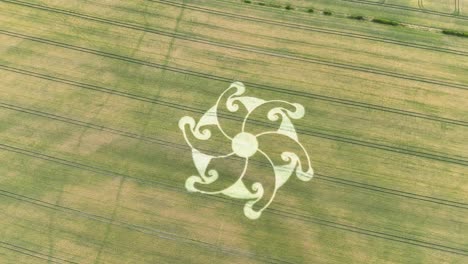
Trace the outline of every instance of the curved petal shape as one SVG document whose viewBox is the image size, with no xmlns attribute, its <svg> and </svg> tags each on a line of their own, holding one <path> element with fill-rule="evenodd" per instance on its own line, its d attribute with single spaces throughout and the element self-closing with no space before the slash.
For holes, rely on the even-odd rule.
<svg viewBox="0 0 468 264">
<path fill-rule="evenodd" d="M 260 183 L 257 182 L 252 185 L 252 189 L 257 193 L 258 193 L 258 197 L 254 200 L 248 201 L 244 206 L 244 215 L 250 219 L 255 220 L 259 218 L 266 207 L 265 207 L 260 210 L 256 210 L 253 208 L 256 203 L 264 196 L 264 192 L 263 187 Z"/>
<path fill-rule="evenodd" d="M 280 121 L 280 124 L 277 130 L 278 132 L 293 138 L 293 139 L 298 140 L 294 126 L 291 119 L 299 119 L 303 117 L 305 113 L 305 109 L 301 104 L 295 103 L 290 103 L 285 101 L 279 100 L 272 100 L 266 101 L 263 104 L 259 105 L 251 111 L 248 114 L 245 118 L 242 127 L 242 131 L 249 132 L 247 125 L 249 122 L 254 124 L 258 124 L 262 126 L 269 125 L 265 120 L 257 120 L 251 119 L 255 111 L 259 112 L 263 109 L 268 107 L 271 105 L 283 105 L 281 106 L 275 106 L 269 109 L 266 116 L 269 121 L 275 122 Z"/>
<path fill-rule="evenodd" d="M 260 217 L 262 213 L 273 201 L 275 197 L 277 192 L 289 179 L 295 171 L 297 177 L 302 180 L 311 180 L 313 173 L 311 167 L 308 171 L 303 171 L 302 166 L 300 160 L 296 154 L 291 152 L 282 152 L 282 158 L 285 164 L 279 165 L 275 164 L 269 156 L 264 151 L 260 150 L 258 151 L 267 159 L 273 170 L 274 176 L 274 186 L 272 186 L 273 190 L 269 191 L 269 197 L 265 198 L 262 196 L 266 193 L 262 184 L 258 182 L 256 182 L 252 185 L 252 189 L 258 192 L 258 197 L 254 200 L 249 201 L 245 204 L 244 209 L 244 213 L 248 218 L 252 219 L 256 219 Z M 255 209 L 255 205 L 259 203 L 261 199 L 266 199 L 266 203 L 258 209 Z"/>
<path fill-rule="evenodd" d="M 242 83 L 238 82 L 234 82 L 220 95 L 214 107 L 216 108 L 217 120 L 218 127 L 227 138 L 232 139 L 237 133 L 241 132 L 240 125 L 244 117 L 247 113 L 247 108 L 243 103 L 239 104 L 237 98 L 245 92 L 245 87 Z"/>
<path fill-rule="evenodd" d="M 235 90 L 234 93 L 229 96 L 226 103 L 227 108 L 231 111 L 234 112 L 238 110 L 238 106 L 232 103 L 232 97 L 240 95 L 245 92 L 244 84 L 236 82 L 234 83 L 219 96 L 215 104 L 206 113 L 205 112 L 197 123 L 193 117 L 185 116 L 180 119 L 178 125 L 183 133 L 184 138 L 189 146 L 193 149 L 195 149 L 194 142 L 197 140 L 207 141 L 206 140 L 212 139 L 213 134 L 219 133 L 226 139 L 230 141 L 232 140 L 232 136 L 227 134 L 221 125 L 218 115 L 218 109 L 226 94 Z M 224 146 L 230 147 L 231 143 L 227 142 Z"/>
<path fill-rule="evenodd" d="M 231 145 L 231 140 L 227 138 L 222 134 L 220 130 L 213 126 L 213 123 L 209 123 L 210 120 L 207 118 L 202 118 L 198 124 L 196 122 L 193 118 L 188 116 L 185 116 L 180 119 L 179 123 L 179 127 L 183 133 L 183 136 L 186 142 L 192 150 L 197 150 L 199 153 L 201 149 L 209 155 L 215 157 L 222 157 L 232 152 Z M 213 146 L 210 149 L 210 145 L 203 143 L 209 140 L 212 145 L 213 143 L 217 143 L 215 147 Z"/>
<path fill-rule="evenodd" d="M 266 153 L 259 149 L 259 151 L 269 162 L 273 169 L 275 181 L 273 189 L 270 196 L 265 204 L 259 209 L 254 209 L 255 204 L 257 204 L 262 197 L 264 193 L 263 186 L 259 183 L 255 183 L 253 186 L 262 190 L 261 192 L 262 196 L 255 200 L 247 202 L 244 207 L 244 213 L 248 218 L 252 219 L 256 219 L 260 217 L 262 213 L 273 201 L 279 188 L 285 184 L 295 170 L 297 176 L 301 179 L 305 179 L 309 180 L 313 177 L 310 171 L 304 172 L 300 164 L 299 158 L 294 153 L 288 152 L 284 152 L 282 156 L 283 160 L 288 163 L 281 165 L 276 165 L 272 160 Z"/>
<path fill-rule="evenodd" d="M 195 183 L 206 185 L 212 184 L 214 182 L 219 178 L 219 174 L 217 170 L 208 168 L 214 160 L 218 159 L 227 158 L 231 157 L 234 154 L 229 154 L 225 156 L 217 157 L 209 155 L 202 153 L 196 149 L 192 149 L 192 155 L 194 163 L 198 173 L 198 175 L 189 177 L 186 182 L 186 189 L 191 192 L 203 192 L 194 186 Z"/>
<path fill-rule="evenodd" d="M 258 184 L 253 186 L 251 190 L 246 186 L 243 180 L 248 166 L 248 159 L 245 159 L 242 171 L 237 177 L 226 186 L 217 190 L 211 191 L 204 190 L 203 186 L 211 185 L 217 181 L 219 177 L 218 171 L 214 169 L 208 169 L 211 162 L 216 159 L 221 159 L 211 157 L 196 151 L 193 151 L 194 159 L 199 175 L 193 175 L 186 180 L 185 187 L 190 192 L 197 192 L 205 194 L 223 194 L 230 197 L 240 199 L 246 199 L 250 200 L 254 199 L 258 200 L 262 194 L 262 189 L 258 187 Z M 229 155 L 223 158 L 233 157 Z"/>
<path fill-rule="evenodd" d="M 314 172 L 311 164 L 310 157 L 308 153 L 304 147 L 298 140 L 293 138 L 288 135 L 283 134 L 276 131 L 269 131 L 271 132 L 266 132 L 256 135 L 260 143 L 260 148 L 265 154 L 269 154 L 268 156 L 271 157 L 272 155 L 279 154 L 283 162 L 288 162 L 289 166 L 293 168 L 281 166 L 281 170 L 287 170 L 291 169 L 290 173 L 295 173 L 298 179 L 304 181 L 308 181 L 312 179 Z M 281 146 L 285 151 L 277 150 L 275 154 L 270 154 L 272 151 L 268 151 L 268 149 L 262 147 L 261 143 L 264 139 L 265 142 L 282 142 Z M 282 177 L 278 180 L 282 181 L 284 177 Z M 289 147 L 289 151 L 286 150 L 286 147 Z M 274 168 L 279 166 L 274 166 L 275 161 L 273 164 Z"/>
</svg>

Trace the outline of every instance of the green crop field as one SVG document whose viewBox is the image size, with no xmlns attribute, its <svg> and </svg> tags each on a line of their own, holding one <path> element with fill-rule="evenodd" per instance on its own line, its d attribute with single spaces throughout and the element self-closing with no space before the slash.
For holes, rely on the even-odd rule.
<svg viewBox="0 0 468 264">
<path fill-rule="evenodd" d="M 461 0 L 251 0 L 85 0 L 69 1 L 47 0 L 0 0 L 0 263 L 380 263 L 468 263 L 468 37 L 468 2 Z M 266 134 L 258 138 L 258 148 L 244 160 L 241 154 L 251 149 L 239 149 L 218 131 L 205 140 L 197 139 L 196 133 L 178 123 L 185 116 L 199 122 L 221 96 L 236 81 L 245 85 L 245 101 L 252 104 L 273 99 L 303 105 L 306 115 L 292 120 L 297 138 L 303 149 L 290 140 L 295 138 Z M 200 171 L 193 148 L 208 153 L 238 154 L 213 160 L 208 169 L 219 174 L 210 191 L 234 182 L 241 172 L 251 192 L 259 182 L 264 195 L 252 209 L 265 208 L 257 219 L 249 219 L 244 200 L 222 195 L 187 191 L 186 180 Z M 279 178 L 271 165 L 288 161 L 285 150 L 299 154 L 303 170 L 307 169 L 305 152 L 309 154 L 315 177 L 307 181 L 294 174 L 276 191 Z M 216 120 L 228 136 L 240 133 L 247 111 L 231 111 L 221 98 Z M 244 128 L 254 134 L 276 130 L 280 125 L 266 109 L 252 112 Z"/>
</svg>

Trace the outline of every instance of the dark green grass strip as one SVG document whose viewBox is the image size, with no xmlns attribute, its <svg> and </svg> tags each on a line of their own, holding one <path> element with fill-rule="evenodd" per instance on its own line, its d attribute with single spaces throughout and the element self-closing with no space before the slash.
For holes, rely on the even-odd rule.
<svg viewBox="0 0 468 264">
<path fill-rule="evenodd" d="M 401 24 L 400 22 L 388 19 L 380 18 L 373 18 L 371 21 L 375 23 L 383 24 L 386 25 L 397 26 Z"/>
<path fill-rule="evenodd" d="M 442 30 L 442 33 L 447 35 L 451 35 L 461 37 L 468 38 L 468 32 L 455 30 L 449 29 L 446 29 Z"/>
<path fill-rule="evenodd" d="M 237 44 L 231 44 L 209 40 L 197 37 L 192 37 L 177 33 L 172 33 L 150 28 L 146 28 L 139 25 L 132 24 L 95 17 L 70 11 L 47 7 L 41 6 L 33 8 L 41 9 L 46 11 L 59 13 L 82 18 L 95 21 L 122 27 L 151 33 L 169 37 L 181 39 L 187 41 L 200 43 L 213 46 L 231 49 L 265 55 L 288 59 L 325 66 L 353 71 L 363 72 L 373 74 L 407 80 L 430 84 L 442 86 L 444 88 L 452 88 L 468 90 L 468 86 L 463 84 L 455 83 L 419 76 L 405 74 L 372 68 L 349 64 L 334 62 L 321 59 L 316 59 L 290 53 L 278 53 L 262 49 L 256 47 Z M 10 35 L 14 34 L 18 37 L 28 38 L 30 39 L 36 37 L 24 35 L 20 33 L 10 32 L 2 30 L 2 34 Z M 56 41 L 48 40 L 47 41 L 55 42 Z M 5 1 L 12 1 L 10 0 L 2 0 Z"/>
<path fill-rule="evenodd" d="M 367 19 L 362 15 L 351 15 L 347 17 L 350 19 L 359 20 L 362 20 L 360 21 Z"/>
<path fill-rule="evenodd" d="M 380 6 L 386 7 L 394 9 L 410 11 L 441 16 L 446 17 L 463 20 L 468 20 L 467 16 L 458 15 L 454 15 L 450 13 L 436 11 L 411 7 L 387 3 L 382 3 L 370 1 L 362 0 L 340 0 L 346 2 L 350 2 L 369 5 Z"/>
<path fill-rule="evenodd" d="M 256 22 L 278 26 L 295 29 L 299 29 L 308 31 L 334 35 L 379 42 L 402 46 L 428 50 L 459 55 L 464 56 L 468 56 L 468 52 L 461 51 L 459 50 L 449 49 L 433 46 L 402 41 L 368 35 L 321 28 L 308 25 L 285 22 L 256 17 L 248 16 L 220 11 L 187 4 L 184 4 L 185 8 L 216 15 L 221 16 Z M 167 5 L 181 7 L 181 4 L 175 2 L 163 0 L 147 0 L 149 1 Z"/>
</svg>

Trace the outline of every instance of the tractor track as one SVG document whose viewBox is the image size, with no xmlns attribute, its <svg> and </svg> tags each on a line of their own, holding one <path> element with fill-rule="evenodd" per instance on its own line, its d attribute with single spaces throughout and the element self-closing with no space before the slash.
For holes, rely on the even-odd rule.
<svg viewBox="0 0 468 264">
<path fill-rule="evenodd" d="M 318 131 L 313 131 L 298 127 L 296 130 L 298 134 L 306 135 L 329 140 L 360 146 L 402 154 L 435 160 L 464 166 L 468 166 L 468 161 L 463 158 L 453 157 L 448 157 L 444 155 L 439 155 L 413 150 L 407 149 L 376 143 L 334 135 Z M 96 86 L 86 85 L 80 84 L 62 79 L 58 79 L 66 83 L 79 87 L 105 92 L 110 92 L 116 95 L 151 103 L 155 103 L 169 107 L 201 114 L 205 112 L 203 109 L 189 107 L 179 104 L 159 100 L 155 100 L 112 90 L 106 88 L 100 89 Z M 52 79 L 51 76 L 28 73 L 22 70 L 19 71 L 16 69 L 11 71 L 13 71 L 28 75 L 39 77 L 46 79 Z M 218 116 L 237 121 L 242 121 L 241 119 L 235 116 L 226 114 L 220 114 Z M 251 119 L 250 121 L 263 126 L 274 127 L 271 123 Z M 10 67 L 0 66 L 0 69 L 13 69 Z"/>
<path fill-rule="evenodd" d="M 65 123 L 82 127 L 91 128 L 99 131 L 103 131 L 117 135 L 156 144 L 175 149 L 180 149 L 186 151 L 190 150 L 190 148 L 184 144 L 169 141 L 152 137 L 144 136 L 134 133 L 122 130 L 112 128 L 97 124 L 82 121 L 45 112 L 0 102 L 0 108 L 8 109 L 8 110 L 20 112 Z M 422 201 L 463 209 L 468 209 L 468 203 L 459 202 L 407 192 L 369 184 L 358 182 L 337 177 L 320 174 L 315 174 L 315 178 L 335 184 L 358 188 L 407 198 Z M 260 166 L 267 167 L 270 163 L 253 160 L 251 161 Z M 201 149 L 199 149 L 207 153 L 210 151 Z M 223 153 L 211 152 L 214 154 L 221 154 Z"/>
<path fill-rule="evenodd" d="M 393 4 L 385 3 L 381 3 L 369 1 L 361 0 L 340 0 L 344 2 L 349 2 L 362 4 L 369 5 L 380 6 L 388 8 L 403 10 L 409 11 L 413 11 L 422 13 L 426 13 L 441 16 L 448 17 L 456 19 L 464 20 L 468 20 L 467 16 L 460 15 L 456 15 L 449 13 L 436 11 L 425 9 L 416 8 L 412 7 Z M 420 7 L 424 8 L 424 7 L 421 1 Z"/>
<path fill-rule="evenodd" d="M 127 229 L 163 239 L 168 240 L 198 245 L 213 250 L 218 250 L 224 253 L 237 256 L 242 256 L 260 260 L 267 263 L 291 263 L 286 261 L 259 255 L 234 249 L 222 248 L 210 243 L 195 239 L 178 235 L 176 234 L 149 227 L 134 224 L 116 220 L 113 221 L 109 218 L 85 212 L 80 210 L 58 205 L 15 193 L 0 189 L 0 196 L 8 197 L 8 198 L 27 203 L 52 210 L 75 215 L 91 220 L 122 227 Z"/>
<path fill-rule="evenodd" d="M 440 251 L 459 255 L 468 256 L 468 250 L 456 248 L 425 241 L 385 233 L 357 227 L 344 224 L 294 212 L 290 212 L 272 208 L 265 211 L 265 213 L 274 214 L 285 217 L 326 226 L 333 228 L 368 236 L 379 238 L 390 241 L 403 243 Z M 121 177 L 138 182 L 142 184 L 147 184 L 159 186 L 163 186 L 172 190 L 185 193 L 185 190 L 166 184 L 161 184 L 160 182 L 152 180 L 146 180 L 101 168 L 71 161 L 16 147 L 0 143 L 0 149 L 2 150 L 56 163 L 75 168 L 113 177 Z M 146 232 L 168 239 L 184 239 L 185 242 L 199 244 L 209 247 L 213 247 L 213 245 L 205 242 L 183 237 L 163 231 L 123 222 L 118 221 L 108 222 L 111 224 L 120 225 L 133 230 L 145 233 Z M 229 201 L 228 198 L 203 195 L 202 198 L 204 199 L 234 204 L 241 204 L 238 202 Z M 100 216 L 96 218 L 94 215 L 76 210 L 70 209 L 82 216 L 99 221 L 109 221 L 111 220 Z M 7 194 L 1 190 L 0 195 L 12 198 L 12 194 Z M 34 203 L 26 198 L 25 202 Z"/>
<path fill-rule="evenodd" d="M 249 82 L 243 82 L 255 88 L 271 91 L 282 94 L 286 94 L 295 96 L 302 97 L 333 103 L 370 110 L 374 110 L 406 116 L 461 126 L 468 127 L 468 121 L 453 119 L 404 110 L 382 106 L 345 99 L 335 97 L 325 96 L 313 93 L 296 91 L 260 84 Z M 3 70 L 38 78 L 70 85 L 82 88 L 113 94 L 142 101 L 149 102 L 153 99 L 140 96 L 107 88 L 78 82 L 71 80 L 33 72 L 0 64 L 0 70 Z M 198 75 L 193 75 L 197 77 L 224 82 L 232 82 L 232 79 L 209 74 L 203 74 L 202 76 Z M 185 73 L 183 68 L 172 67 L 171 69 L 177 72 L 192 75 L 190 73 Z M 185 106 L 183 106 L 182 110 L 192 108 Z"/>
<path fill-rule="evenodd" d="M 49 261 L 49 263 L 68 263 L 77 264 L 79 263 L 55 257 L 35 251 L 32 250 L 24 247 L 13 244 L 8 242 L 0 241 L 0 247 L 14 252 L 32 257 L 46 261 Z M 0 195 L 2 195 L 1 193 L 0 191 Z"/>
<path fill-rule="evenodd" d="M 170 1 L 162 0 L 146 0 L 148 1 L 178 7 L 184 7 L 184 8 L 221 16 L 235 18 L 249 21 L 256 22 L 289 28 L 321 33 L 333 35 L 349 37 L 351 38 L 368 40 L 401 46 L 434 51 L 439 52 L 459 55 L 464 56 L 468 56 L 468 52 L 454 49 L 443 48 L 419 43 L 414 43 L 397 40 L 388 38 L 378 37 L 362 34 L 343 31 L 322 28 L 309 25 L 293 23 L 262 18 L 231 13 L 197 6 L 188 4 L 182 4 Z"/>
<path fill-rule="evenodd" d="M 468 85 L 450 82 L 419 76 L 410 75 L 406 74 L 349 64 L 329 61 L 321 59 L 317 59 L 290 53 L 278 53 L 251 46 L 236 44 L 231 44 L 205 39 L 198 37 L 192 37 L 177 33 L 172 33 L 150 28 L 146 28 L 142 26 L 86 15 L 75 12 L 42 6 L 32 8 L 34 8 L 68 15 L 122 27 L 155 34 L 172 38 L 182 39 L 186 41 L 200 43 L 213 46 L 270 56 L 320 65 L 329 67 L 342 69 L 378 75 L 389 77 L 441 86 L 445 88 L 453 88 L 457 89 L 468 90 Z M 73 45 L 27 35 L 4 30 L 0 30 L 2 34 L 34 41 L 44 41 L 41 43 L 54 43 L 63 47 L 78 47 Z M 11 0 L 1 0 L 3 1 L 14 2 Z M 88 48 L 81 47 L 83 50 Z"/>
</svg>

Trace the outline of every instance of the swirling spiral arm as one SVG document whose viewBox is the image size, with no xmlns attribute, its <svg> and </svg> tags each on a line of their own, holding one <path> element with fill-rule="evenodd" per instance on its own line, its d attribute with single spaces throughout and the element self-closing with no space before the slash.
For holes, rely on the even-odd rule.
<svg viewBox="0 0 468 264">
<path fill-rule="evenodd" d="M 227 102 L 226 100 L 226 105 L 229 111 L 234 112 L 238 111 L 238 105 L 234 104 L 233 101 L 235 96 L 237 96 L 242 95 L 245 91 L 245 86 L 240 82 L 234 82 L 219 96 L 214 107 L 213 108 L 215 109 L 214 114 L 215 115 L 217 120 L 217 114 L 220 103 L 222 99 L 230 90 L 235 89 L 236 89 L 236 91 L 228 97 Z M 232 137 L 227 134 L 218 122 L 216 122 L 216 124 L 219 129 L 224 136 L 232 141 Z"/>
<path fill-rule="evenodd" d="M 196 149 L 190 140 L 187 129 L 197 140 L 206 140 L 210 139 L 212 134 L 210 128 L 210 127 L 216 126 L 223 136 L 228 140 L 232 140 L 232 137 L 227 134 L 220 124 L 218 118 L 218 110 L 221 100 L 232 88 L 237 90 L 229 96 L 226 103 L 228 108 L 230 112 L 236 111 L 238 106 L 232 104 L 233 97 L 243 94 L 245 92 L 245 88 L 243 84 L 239 82 L 235 82 L 219 96 L 215 104 L 202 116 L 198 122 L 195 121 L 195 119 L 189 116 L 185 116 L 180 119 L 178 124 L 180 129 L 183 133 L 184 138 L 187 144 L 193 149 Z M 226 155 L 217 155 L 216 157 L 223 157 Z"/>
<path fill-rule="evenodd" d="M 256 199 L 258 195 L 254 192 L 249 191 L 247 187 L 244 184 L 242 180 L 247 171 L 248 165 L 248 159 L 246 159 L 243 169 L 239 177 L 233 184 L 228 187 L 221 190 L 213 191 L 207 191 L 201 190 L 195 186 L 195 184 L 208 185 L 212 183 L 217 180 L 218 176 L 217 171 L 213 170 L 208 170 L 208 175 L 206 175 L 206 167 L 205 167 L 198 171 L 201 176 L 196 175 L 189 177 L 186 181 L 185 185 L 187 189 L 192 192 L 197 192 L 205 194 L 222 194 L 226 195 L 230 197 L 241 199 Z"/>
<path fill-rule="evenodd" d="M 263 103 L 257 105 L 248 112 L 244 119 L 242 126 L 242 130 L 244 133 L 246 124 L 254 110 L 261 106 L 267 104 L 278 103 L 293 107 L 296 111 L 290 111 L 289 109 L 282 107 L 275 107 L 269 110 L 267 118 L 272 121 L 277 121 L 281 114 L 282 118 L 283 116 L 282 121 L 286 118 L 288 122 L 282 122 L 282 124 L 285 128 L 291 130 L 291 126 L 293 130 L 294 128 L 291 121 L 290 122 L 289 117 L 295 119 L 299 119 L 303 117 L 305 113 L 304 107 L 302 105 L 295 103 L 290 103 L 286 101 L 282 100 L 271 100 L 267 101 L 263 101 Z"/>
<path fill-rule="evenodd" d="M 211 133 L 209 129 L 205 129 L 201 130 L 197 128 L 195 120 L 191 117 L 187 116 L 185 116 L 179 120 L 179 126 L 182 132 L 183 137 L 187 144 L 192 150 L 192 154 L 194 150 L 195 150 L 201 153 L 198 149 L 194 147 L 186 131 L 188 126 L 188 129 L 195 138 L 202 140 L 206 140 L 210 138 L 211 137 Z M 214 158 L 223 158 L 232 155 L 233 153 L 222 154 L 213 152 L 212 150 L 212 152 L 210 156 Z"/>
<path fill-rule="evenodd" d="M 248 167 L 248 163 L 249 159 L 247 157 L 246 160 L 245 165 L 243 171 L 237 181 L 229 187 L 223 190 L 221 193 L 230 197 L 233 197 L 239 199 L 259 199 L 259 194 L 257 188 L 255 187 L 252 188 L 254 192 L 251 192 L 245 185 L 243 181 L 243 179 L 246 173 Z"/>
<path fill-rule="evenodd" d="M 263 151 L 261 149 L 257 150 L 268 160 L 274 171 L 275 177 L 275 181 L 274 188 L 273 192 L 265 205 L 256 211 L 253 207 L 262 197 L 252 201 L 247 202 L 244 207 L 244 214 L 248 217 L 252 219 L 256 219 L 260 217 L 263 211 L 271 204 L 275 197 L 278 189 L 285 183 L 293 172 L 294 168 L 293 167 L 289 168 L 276 166 L 269 156 Z M 262 196 L 264 192 L 261 184 L 257 183 L 257 188 L 262 188 Z"/>
<path fill-rule="evenodd" d="M 298 168 L 296 171 L 296 174 L 299 179 L 303 181 L 307 181 L 311 179 L 312 178 L 314 173 L 311 162 L 310 157 L 307 151 L 303 145 L 297 140 L 293 139 L 296 144 L 298 145 L 305 156 L 307 161 L 307 169 L 306 171 L 302 171 L 302 167 L 300 166 Z M 267 132 L 260 133 L 255 136 L 260 137 L 264 135 L 279 135 L 288 136 L 281 133 L 278 133 L 278 131 L 265 131 Z M 300 160 L 298 160 L 299 166 L 300 164 L 301 166 Z"/>
<path fill-rule="evenodd" d="M 197 139 L 206 140 L 210 138 L 211 136 L 211 132 L 207 129 L 205 129 L 201 131 L 197 128 L 196 122 L 192 117 L 188 116 L 185 116 L 180 119 L 178 124 L 180 129 L 183 133 L 183 136 L 187 144 L 193 149 L 195 149 L 194 148 L 189 139 L 186 131 L 186 127 L 188 127 L 193 136 L 197 138 Z"/>
<path fill-rule="evenodd" d="M 219 175 L 217 171 L 213 169 L 209 170 L 208 171 L 208 167 L 212 161 L 215 157 L 205 154 L 201 152 L 196 149 L 192 149 L 192 154 L 195 166 L 199 175 L 194 175 L 190 177 L 186 180 L 185 186 L 188 191 L 193 192 L 200 192 L 200 190 L 195 187 L 195 183 L 206 185 L 210 184 L 214 182 L 218 179 Z"/>
</svg>

